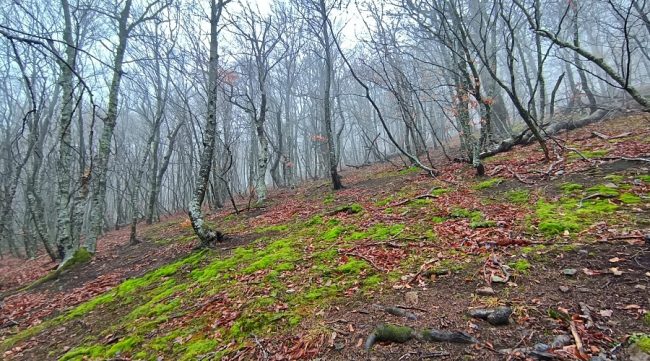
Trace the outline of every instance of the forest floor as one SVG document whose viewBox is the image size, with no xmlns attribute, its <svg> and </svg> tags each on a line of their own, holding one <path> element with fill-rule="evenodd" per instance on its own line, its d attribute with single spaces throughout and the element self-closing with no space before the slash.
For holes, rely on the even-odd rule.
<svg viewBox="0 0 650 361">
<path fill-rule="evenodd" d="M 227 233 L 229 239 L 214 250 L 192 251 L 196 241 L 186 216 L 169 217 L 158 224 L 140 227 L 141 244 L 129 247 L 126 229 L 105 234 L 95 259 L 64 272 L 55 280 L 44 280 L 55 266 L 44 257 L 29 261 L 4 259 L 0 268 L 0 355 L 9 360 L 281 360 L 304 359 L 339 360 L 521 360 L 529 358 L 568 360 L 648 360 L 650 341 L 650 245 L 643 237 L 650 232 L 650 163 L 637 158 L 650 157 L 650 115 L 632 114 L 559 135 L 551 144 L 554 159 L 546 163 L 536 143 L 486 159 L 487 177 L 476 179 L 470 166 L 436 157 L 441 176 L 432 178 L 415 168 L 389 164 L 379 164 L 343 172 L 344 190 L 332 193 L 326 180 L 307 183 L 293 190 L 274 190 L 265 206 L 236 214 L 230 208 L 208 216 L 211 225 Z M 407 337 L 391 336 L 398 342 L 377 342 L 369 351 L 364 348 L 366 340 L 380 324 L 464 332 L 478 341 L 472 344 L 428 342 L 407 329 Z M 503 307 L 513 310 L 508 324 L 499 326 L 468 316 L 469 309 Z M 377 341 L 388 336 L 375 330 Z"/>
</svg>

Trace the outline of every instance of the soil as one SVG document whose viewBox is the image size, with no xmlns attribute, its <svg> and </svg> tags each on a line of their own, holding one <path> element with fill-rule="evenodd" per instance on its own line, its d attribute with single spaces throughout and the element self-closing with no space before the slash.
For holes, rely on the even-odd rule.
<svg viewBox="0 0 650 361">
<path fill-rule="evenodd" d="M 603 351 L 625 359 L 623 347 L 612 351 L 612 345 L 622 342 L 633 332 L 650 333 L 650 325 L 642 321 L 643 314 L 650 308 L 650 246 L 639 237 L 615 239 L 603 223 L 587 230 L 604 236 L 583 235 L 570 241 L 560 238 L 554 247 L 540 248 L 523 255 L 519 246 L 498 247 L 464 264 L 461 270 L 430 278 L 418 278 L 406 288 L 384 288 L 369 297 L 359 294 L 326 307 L 321 320 L 311 320 L 300 326 L 306 329 L 316 324 L 325 326 L 329 338 L 318 346 L 320 360 L 417 360 L 434 358 L 444 360 L 525 360 L 524 355 L 498 353 L 501 349 L 529 347 L 539 343 L 549 343 L 559 334 L 570 335 L 570 319 L 586 327 L 581 330 L 582 340 L 592 353 Z M 128 229 L 108 233 L 101 241 L 97 256 L 89 263 L 75 267 L 63 273 L 56 279 L 4 297 L 0 313 L 0 326 L 16 321 L 19 326 L 0 328 L 0 339 L 41 322 L 110 289 L 126 279 L 139 276 L 189 254 L 197 242 L 162 244 L 146 239 L 138 245 L 128 246 Z M 612 173 L 631 175 L 648 174 L 648 164 L 644 162 L 606 159 L 589 162 L 546 175 L 531 171 L 526 160 L 512 166 L 513 171 L 492 175 L 506 178 L 500 184 L 482 191 L 463 190 L 464 195 L 478 194 L 477 199 L 463 200 L 469 205 L 492 210 L 488 217 L 498 215 L 499 207 L 492 209 L 486 200 L 503 199 L 504 192 L 523 188 L 542 191 L 548 198 L 561 195 L 561 185 L 570 182 L 589 187 L 603 182 L 603 176 Z M 358 202 L 365 206 L 401 191 L 411 197 L 427 193 L 434 185 L 445 184 L 453 187 L 472 176 L 473 170 L 464 163 L 447 164 L 444 175 L 434 180 L 421 172 L 400 172 L 400 167 L 387 163 L 342 172 L 346 189 L 336 193 L 327 209 Z M 256 207 L 237 215 L 250 223 L 280 224 L 288 220 L 280 210 L 290 204 L 300 203 L 299 210 L 289 216 L 306 218 L 323 212 L 323 200 L 332 193 L 324 181 L 314 181 L 292 190 L 269 191 L 269 202 L 263 207 Z M 99 334 L 111 321 L 131 310 L 113 304 L 109 313 L 90 312 L 84 319 L 67 324 L 66 328 L 51 329 L 22 345 L 21 360 L 47 360 L 53 349 L 81 344 L 88 333 Z M 465 331 L 481 341 L 473 346 L 412 340 L 403 344 L 387 343 L 375 345 L 370 352 L 363 350 L 363 342 L 379 323 L 406 325 L 419 329 L 430 328 Z M 484 277 L 485 261 L 495 256 L 504 264 L 524 258 L 531 264 L 529 270 L 514 272 L 508 284 L 489 284 L 489 278 Z M 471 319 L 466 313 L 471 307 L 507 305 L 515 310 L 508 326 L 493 326 L 482 320 Z M 46 273 L 54 266 L 41 257 L 26 265 L 41 271 L 22 277 L 11 274 L 3 275 L 1 290 L 7 295 Z M 261 234 L 244 230 L 229 233 L 225 243 L 215 246 L 219 254 L 226 255 L 235 247 L 247 244 L 261 237 L 275 236 L 274 230 Z M 641 235 L 649 232 L 650 209 L 641 206 L 637 212 L 637 229 L 618 230 Z M 416 321 L 387 314 L 373 305 L 408 306 L 418 317 Z M 495 296 L 476 296 L 476 290 L 487 285 L 494 287 Z M 575 353 L 570 347 L 558 352 L 559 359 L 575 359 Z M 2 267 L 9 272 L 24 272 L 13 260 Z M 594 324 L 587 328 L 582 303 L 588 307 Z M 406 292 L 417 292 L 417 304 L 407 305 Z M 645 137 L 650 133 L 647 119 L 636 130 Z M 531 247 L 550 243 L 533 237 L 525 243 Z M 233 214 L 228 208 L 208 218 L 216 221 L 225 214 Z M 124 330 L 118 330 L 104 341 L 113 343 Z M 561 272 L 569 267 L 578 271 L 574 276 L 566 276 Z M 405 219 L 420 219 L 412 213 L 400 215 Z M 534 184 L 525 184 L 514 175 L 518 174 Z M 531 165 L 539 170 L 548 168 L 548 164 Z M 577 131 L 577 137 L 584 133 L 596 128 Z M 141 226 L 141 232 L 146 233 L 149 226 Z M 270 344 L 276 344 L 285 340 L 272 340 Z M 383 215 L 388 221 L 394 215 Z M 612 268 L 623 273 L 615 275 Z M 423 252 L 434 252 L 426 247 Z"/>
</svg>

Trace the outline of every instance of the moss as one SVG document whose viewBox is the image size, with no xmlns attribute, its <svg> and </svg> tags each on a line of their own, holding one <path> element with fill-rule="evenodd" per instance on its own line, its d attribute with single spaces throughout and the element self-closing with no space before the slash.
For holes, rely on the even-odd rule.
<svg viewBox="0 0 650 361">
<path fill-rule="evenodd" d="M 495 221 L 487 220 L 481 220 L 479 221 L 473 221 L 470 223 L 470 227 L 474 229 L 479 228 L 488 228 L 496 226 L 496 222 Z"/>
<path fill-rule="evenodd" d="M 412 328 L 408 327 L 389 324 L 384 324 L 377 327 L 373 332 L 377 341 L 390 341 L 399 343 L 403 343 L 408 341 L 415 336 L 415 332 Z"/>
<path fill-rule="evenodd" d="M 573 152 L 567 157 L 570 159 L 582 159 L 583 155 L 586 159 L 598 158 L 602 157 L 609 153 L 609 150 L 604 149 L 602 150 L 595 150 L 591 151 L 587 150 L 583 151 L 580 151 L 581 154 L 580 154 Z"/>
<path fill-rule="evenodd" d="M 209 339 L 200 339 L 189 342 L 186 346 L 183 358 L 180 360 L 193 360 L 197 359 L 197 356 L 203 355 L 213 351 L 217 348 L 218 344 L 217 341 Z"/>
<path fill-rule="evenodd" d="M 474 211 L 462 208 L 452 208 L 451 213 L 450 211 L 450 216 L 454 218 L 466 218 L 477 221 L 483 219 L 483 214 L 479 211 Z"/>
<path fill-rule="evenodd" d="M 68 320 L 84 315 L 95 309 L 97 306 L 111 302 L 115 300 L 115 292 L 110 292 L 96 297 L 78 306 L 63 317 Z"/>
<path fill-rule="evenodd" d="M 416 199 L 412 201 L 409 204 L 416 207 L 425 207 L 430 205 L 434 202 L 430 199 Z"/>
<path fill-rule="evenodd" d="M 64 263 L 62 267 L 57 270 L 58 273 L 71 268 L 77 265 L 87 263 L 92 259 L 93 255 L 84 247 L 80 247 L 69 260 Z"/>
<path fill-rule="evenodd" d="M 508 264 L 514 270 L 524 274 L 528 272 L 531 267 L 531 265 L 527 260 L 523 259 L 520 259 L 516 261 Z"/>
<path fill-rule="evenodd" d="M 402 232 L 405 226 L 402 224 L 394 224 L 389 226 L 383 225 L 376 225 L 371 228 L 372 239 L 384 240 L 397 235 Z"/>
<path fill-rule="evenodd" d="M 270 330 L 272 324 L 281 319 L 286 317 L 287 314 L 283 312 L 261 312 L 258 310 L 254 309 L 249 313 L 245 314 L 236 321 L 233 324 L 230 328 L 230 336 L 237 341 L 247 337 L 252 333 L 256 334 L 259 333 L 263 333 Z"/>
<path fill-rule="evenodd" d="M 341 226 L 334 226 L 327 231 L 322 235 L 322 239 L 327 241 L 331 241 L 337 239 L 341 233 L 345 232 L 345 228 Z"/>
<path fill-rule="evenodd" d="M 387 197 L 382 199 L 375 202 L 375 205 L 379 207 L 383 207 L 389 204 L 393 200 L 393 196 L 389 196 Z"/>
<path fill-rule="evenodd" d="M 547 246 L 543 245 L 536 245 L 534 246 L 526 246 L 521 248 L 521 250 L 522 254 L 527 255 L 536 252 L 540 252 L 545 250 Z"/>
<path fill-rule="evenodd" d="M 566 231 L 576 232 L 581 228 L 578 223 L 578 218 L 573 214 L 567 214 L 561 215 L 557 205 L 551 204 L 543 200 L 539 200 L 537 203 L 537 207 L 536 214 L 540 220 L 538 228 L 540 232 L 548 236 L 552 236 L 560 234 Z"/>
<path fill-rule="evenodd" d="M 503 178 L 500 178 L 496 177 L 498 178 L 494 178 L 483 181 L 473 186 L 473 189 L 477 190 L 481 190 L 493 187 L 503 182 Z"/>
<path fill-rule="evenodd" d="M 290 327 L 294 327 L 298 325 L 299 325 L 302 320 L 302 316 L 294 314 L 292 314 L 289 318 L 288 316 L 287 322 Z"/>
<path fill-rule="evenodd" d="M 413 166 L 399 171 L 398 174 L 401 175 L 406 175 L 420 172 L 420 168 L 416 167 L 417 166 Z"/>
<path fill-rule="evenodd" d="M 114 344 L 107 350 L 106 355 L 110 357 L 114 356 L 119 353 L 123 353 L 131 350 L 138 344 L 142 342 L 142 339 L 135 337 L 128 337 L 121 340 Z"/>
<path fill-rule="evenodd" d="M 444 194 L 450 192 L 450 189 L 446 188 L 437 188 L 439 189 L 434 189 L 430 194 L 436 197 Z"/>
<path fill-rule="evenodd" d="M 447 274 L 450 272 L 457 272 L 462 271 L 464 267 L 461 263 L 454 260 L 444 259 L 431 269 L 431 272 L 435 275 L 442 275 Z"/>
<path fill-rule="evenodd" d="M 637 204 L 641 203 L 641 198 L 637 196 L 630 193 L 624 193 L 620 195 L 619 199 L 622 203 L 627 204 Z"/>
<path fill-rule="evenodd" d="M 383 281 L 382 277 L 378 275 L 373 275 L 363 280 L 362 284 L 364 288 L 372 289 L 375 288 L 380 285 Z"/>
<path fill-rule="evenodd" d="M 322 261 L 331 260 L 335 259 L 338 255 L 338 251 L 334 249 L 330 249 L 318 253 L 314 255 L 315 258 Z"/>
<path fill-rule="evenodd" d="M 646 326 L 650 327 L 650 312 L 646 312 L 643 317 L 643 322 Z"/>
<path fill-rule="evenodd" d="M 59 361 L 78 361 L 87 360 L 88 357 L 97 358 L 105 355 L 105 349 L 101 346 L 96 345 L 94 346 L 87 346 L 77 347 L 69 351 L 60 358 L 59 357 Z"/>
<path fill-rule="evenodd" d="M 366 261 L 360 260 L 350 259 L 349 261 L 336 268 L 338 272 L 355 274 L 359 274 L 362 270 L 367 269 L 369 265 Z"/>
<path fill-rule="evenodd" d="M 611 174 L 604 177 L 604 179 L 606 179 L 614 183 L 616 183 L 618 184 L 623 182 L 624 178 L 625 177 L 621 175 Z"/>
<path fill-rule="evenodd" d="M 327 205 L 332 203 L 335 199 L 335 195 L 333 193 L 329 193 L 328 196 L 327 194 L 323 200 L 323 204 Z"/>
<path fill-rule="evenodd" d="M 434 216 L 432 219 L 432 222 L 436 224 L 444 223 L 447 219 L 443 217 L 438 216 Z"/>
<path fill-rule="evenodd" d="M 605 216 L 614 212 L 618 207 L 607 200 L 598 199 L 592 200 L 588 200 L 583 202 L 577 199 L 569 198 L 563 198 L 552 204 L 542 199 L 537 202 L 536 214 L 539 220 L 538 230 L 548 236 L 558 235 L 566 231 L 574 232 L 582 230 Z"/>
<path fill-rule="evenodd" d="M 640 350 L 647 354 L 650 354 L 650 335 L 644 334 L 637 334 L 639 333 L 631 335 L 630 338 L 630 342 L 635 344 L 636 345 L 637 345 Z"/>
<path fill-rule="evenodd" d="M 637 178 L 646 183 L 650 183 L 650 175 L 639 175 Z"/>
<path fill-rule="evenodd" d="M 344 212 L 350 214 L 355 214 L 360 213 L 363 211 L 363 207 L 359 204 L 358 203 L 354 203 L 352 204 L 338 207 L 334 212 L 337 213 L 342 213 Z"/>
<path fill-rule="evenodd" d="M 366 231 L 357 232 L 353 232 L 348 238 L 350 240 L 373 239 L 376 240 L 385 240 L 395 236 L 402 232 L 405 227 L 403 224 L 386 225 L 384 224 L 378 224 L 373 226 Z"/>
<path fill-rule="evenodd" d="M 581 184 L 573 183 L 564 183 L 560 188 L 562 189 L 563 193 L 568 194 L 573 193 L 577 191 L 579 191 L 583 189 L 583 187 Z"/>
<path fill-rule="evenodd" d="M 285 231 L 288 229 L 288 225 L 284 224 L 280 224 L 282 225 L 273 225 L 265 227 L 260 228 L 256 231 L 259 233 L 274 232 L 280 232 Z"/>
<path fill-rule="evenodd" d="M 294 248 L 291 240 L 281 239 L 270 244 L 264 249 L 255 253 L 254 261 L 247 267 L 243 269 L 243 273 L 250 274 L 265 269 L 274 269 L 280 271 L 287 270 L 287 263 L 294 262 L 298 260 L 300 256 Z"/>
<path fill-rule="evenodd" d="M 527 203 L 529 199 L 530 195 L 528 191 L 526 190 L 512 190 L 506 193 L 506 197 L 509 201 L 513 203 L 520 204 Z"/>
<path fill-rule="evenodd" d="M 323 220 L 322 216 L 318 215 L 311 217 L 305 224 L 306 226 L 310 226 L 319 225 L 323 224 Z"/>
<path fill-rule="evenodd" d="M 306 291 L 302 296 L 303 299 L 307 301 L 323 300 L 323 299 L 334 296 L 339 292 L 339 287 L 333 284 L 329 286 L 313 287 Z"/>
<path fill-rule="evenodd" d="M 591 187 L 586 190 L 588 194 L 599 194 L 603 196 L 611 197 L 615 197 L 619 195 L 619 192 L 614 188 L 609 187 L 605 185 L 597 185 L 592 187 Z"/>
</svg>

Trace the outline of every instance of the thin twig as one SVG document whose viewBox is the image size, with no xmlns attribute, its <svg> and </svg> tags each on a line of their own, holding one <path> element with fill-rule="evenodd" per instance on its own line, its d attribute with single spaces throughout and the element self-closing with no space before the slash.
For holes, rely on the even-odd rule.
<svg viewBox="0 0 650 361">
<path fill-rule="evenodd" d="M 570 321 L 570 329 L 575 341 L 576 345 L 576 347 L 580 355 L 585 355 L 584 345 L 583 344 L 581 339 L 574 321 Z"/>
</svg>

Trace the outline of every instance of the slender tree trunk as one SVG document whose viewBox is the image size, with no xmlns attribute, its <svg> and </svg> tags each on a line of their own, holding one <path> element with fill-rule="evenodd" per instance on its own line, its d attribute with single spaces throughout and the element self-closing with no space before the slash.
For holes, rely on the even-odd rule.
<svg viewBox="0 0 650 361">
<path fill-rule="evenodd" d="M 223 237 L 219 231 L 210 230 L 205 227 L 202 208 L 209 181 L 215 144 L 216 120 L 216 104 L 217 98 L 219 69 L 218 64 L 219 59 L 218 50 L 218 27 L 223 7 L 230 0 L 211 0 L 210 35 L 210 43 L 208 73 L 208 107 L 206 124 L 204 128 L 203 145 L 203 150 L 200 159 L 200 167 L 198 176 L 196 177 L 194 193 L 189 205 L 189 217 L 194 230 L 200 241 L 200 246 L 205 247 L 209 246 L 216 241 L 222 241 Z"/>
<path fill-rule="evenodd" d="M 120 85 L 123 74 L 122 70 L 130 29 L 127 25 L 130 15 L 132 0 L 126 0 L 124 7 L 120 14 L 118 23 L 119 27 L 118 36 L 118 45 L 116 49 L 113 65 L 113 71 L 111 85 L 109 91 L 109 99 L 107 113 L 103 121 L 104 126 L 100 137 L 97 157 L 95 162 L 92 176 L 94 181 L 93 192 L 91 198 L 90 231 L 85 243 L 85 247 L 89 253 L 95 253 L 97 240 L 102 233 L 104 221 L 104 215 L 106 207 L 106 200 L 107 174 L 111 143 L 117 118 Z"/>
<path fill-rule="evenodd" d="M 319 0 L 320 12 L 322 19 L 322 39 L 325 52 L 325 80 L 323 93 L 324 109 L 324 123 L 327 136 L 327 152 L 329 167 L 329 172 L 331 177 L 333 190 L 338 190 L 343 188 L 342 182 L 337 169 L 338 166 L 336 154 L 336 149 L 334 143 L 334 134 L 332 128 L 331 99 L 331 87 L 333 67 L 331 49 L 327 10 L 325 4 L 325 0 Z"/>
</svg>

